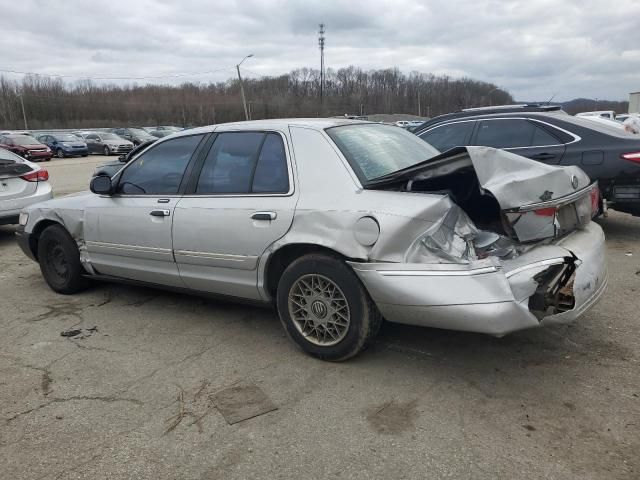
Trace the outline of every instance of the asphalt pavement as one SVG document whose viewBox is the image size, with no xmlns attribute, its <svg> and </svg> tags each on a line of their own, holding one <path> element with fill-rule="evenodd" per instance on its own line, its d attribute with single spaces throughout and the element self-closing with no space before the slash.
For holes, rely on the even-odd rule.
<svg viewBox="0 0 640 480">
<path fill-rule="evenodd" d="M 299 478 L 606 479 L 640 479 L 640 219 L 614 212 L 599 221 L 606 233 L 610 279 L 608 291 L 599 304 L 576 324 L 521 332 L 500 339 L 481 335 L 385 324 L 375 344 L 352 361 L 339 364 L 321 362 L 302 353 L 286 337 L 273 311 L 132 286 L 99 284 L 76 296 L 57 295 L 45 285 L 37 264 L 25 257 L 14 242 L 13 227 L 0 227 L 0 478 L 13 479 L 234 479 Z M 47 161 L 56 196 L 86 189 L 91 172 L 104 156 Z"/>
</svg>

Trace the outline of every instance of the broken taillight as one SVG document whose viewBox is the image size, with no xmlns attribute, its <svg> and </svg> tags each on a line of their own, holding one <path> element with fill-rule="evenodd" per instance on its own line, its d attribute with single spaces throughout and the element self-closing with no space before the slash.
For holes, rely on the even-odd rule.
<svg viewBox="0 0 640 480">
<path fill-rule="evenodd" d="M 557 207 L 547 207 L 549 208 L 544 208 L 533 210 L 533 211 L 536 215 L 543 216 L 554 216 L 557 212 Z"/>
<path fill-rule="evenodd" d="M 41 169 L 21 176 L 22 179 L 31 182 L 46 181 L 49 179 L 49 175 L 47 170 L 45 169 Z"/>
<path fill-rule="evenodd" d="M 636 151 L 637 152 L 630 152 L 621 154 L 621 158 L 636 163 L 640 163 L 640 152 Z"/>
<path fill-rule="evenodd" d="M 596 215 L 599 212 L 600 208 L 600 192 L 597 184 L 594 184 L 590 192 L 591 202 L 591 207 L 592 217 Z"/>
</svg>

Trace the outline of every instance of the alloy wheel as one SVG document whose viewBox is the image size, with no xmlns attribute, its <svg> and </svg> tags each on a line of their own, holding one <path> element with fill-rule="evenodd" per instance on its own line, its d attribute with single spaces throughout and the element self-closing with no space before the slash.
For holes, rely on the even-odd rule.
<svg viewBox="0 0 640 480">
<path fill-rule="evenodd" d="M 317 274 L 308 274 L 301 277 L 294 283 L 289 291 L 288 300 L 288 307 L 291 318 L 297 330 L 307 341 L 320 346 L 331 346 L 340 342 L 348 333 L 350 322 L 350 312 L 349 305 L 344 294 L 337 284 L 325 276 Z"/>
</svg>

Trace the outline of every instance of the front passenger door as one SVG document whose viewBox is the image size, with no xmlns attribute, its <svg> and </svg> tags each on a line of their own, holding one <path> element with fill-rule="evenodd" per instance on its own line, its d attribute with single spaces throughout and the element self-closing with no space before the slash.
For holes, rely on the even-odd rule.
<svg viewBox="0 0 640 480">
<path fill-rule="evenodd" d="M 91 263 L 97 273 L 170 286 L 183 286 L 173 257 L 172 232 L 174 209 L 181 196 L 181 184 L 190 164 L 196 157 L 205 134 L 178 137 L 155 145 L 132 161 L 114 180 L 115 194 L 96 196 L 85 209 L 85 241 Z"/>
</svg>

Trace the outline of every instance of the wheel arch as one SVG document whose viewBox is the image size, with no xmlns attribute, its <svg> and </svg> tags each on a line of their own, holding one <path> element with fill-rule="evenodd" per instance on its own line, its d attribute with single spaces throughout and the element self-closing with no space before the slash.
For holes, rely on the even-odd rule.
<svg viewBox="0 0 640 480">
<path fill-rule="evenodd" d="M 324 254 L 345 261 L 353 259 L 334 249 L 321 245 L 309 243 L 290 243 L 282 246 L 270 254 L 266 261 L 262 277 L 263 281 L 263 289 L 272 301 L 276 298 L 276 292 L 279 281 L 287 266 L 297 259 L 308 254 Z"/>
<path fill-rule="evenodd" d="M 38 260 L 38 245 L 39 239 L 43 231 L 48 227 L 54 225 L 59 225 L 64 228 L 63 224 L 59 222 L 45 218 L 39 221 L 33 228 L 29 237 L 29 247 L 35 259 Z"/>
</svg>

